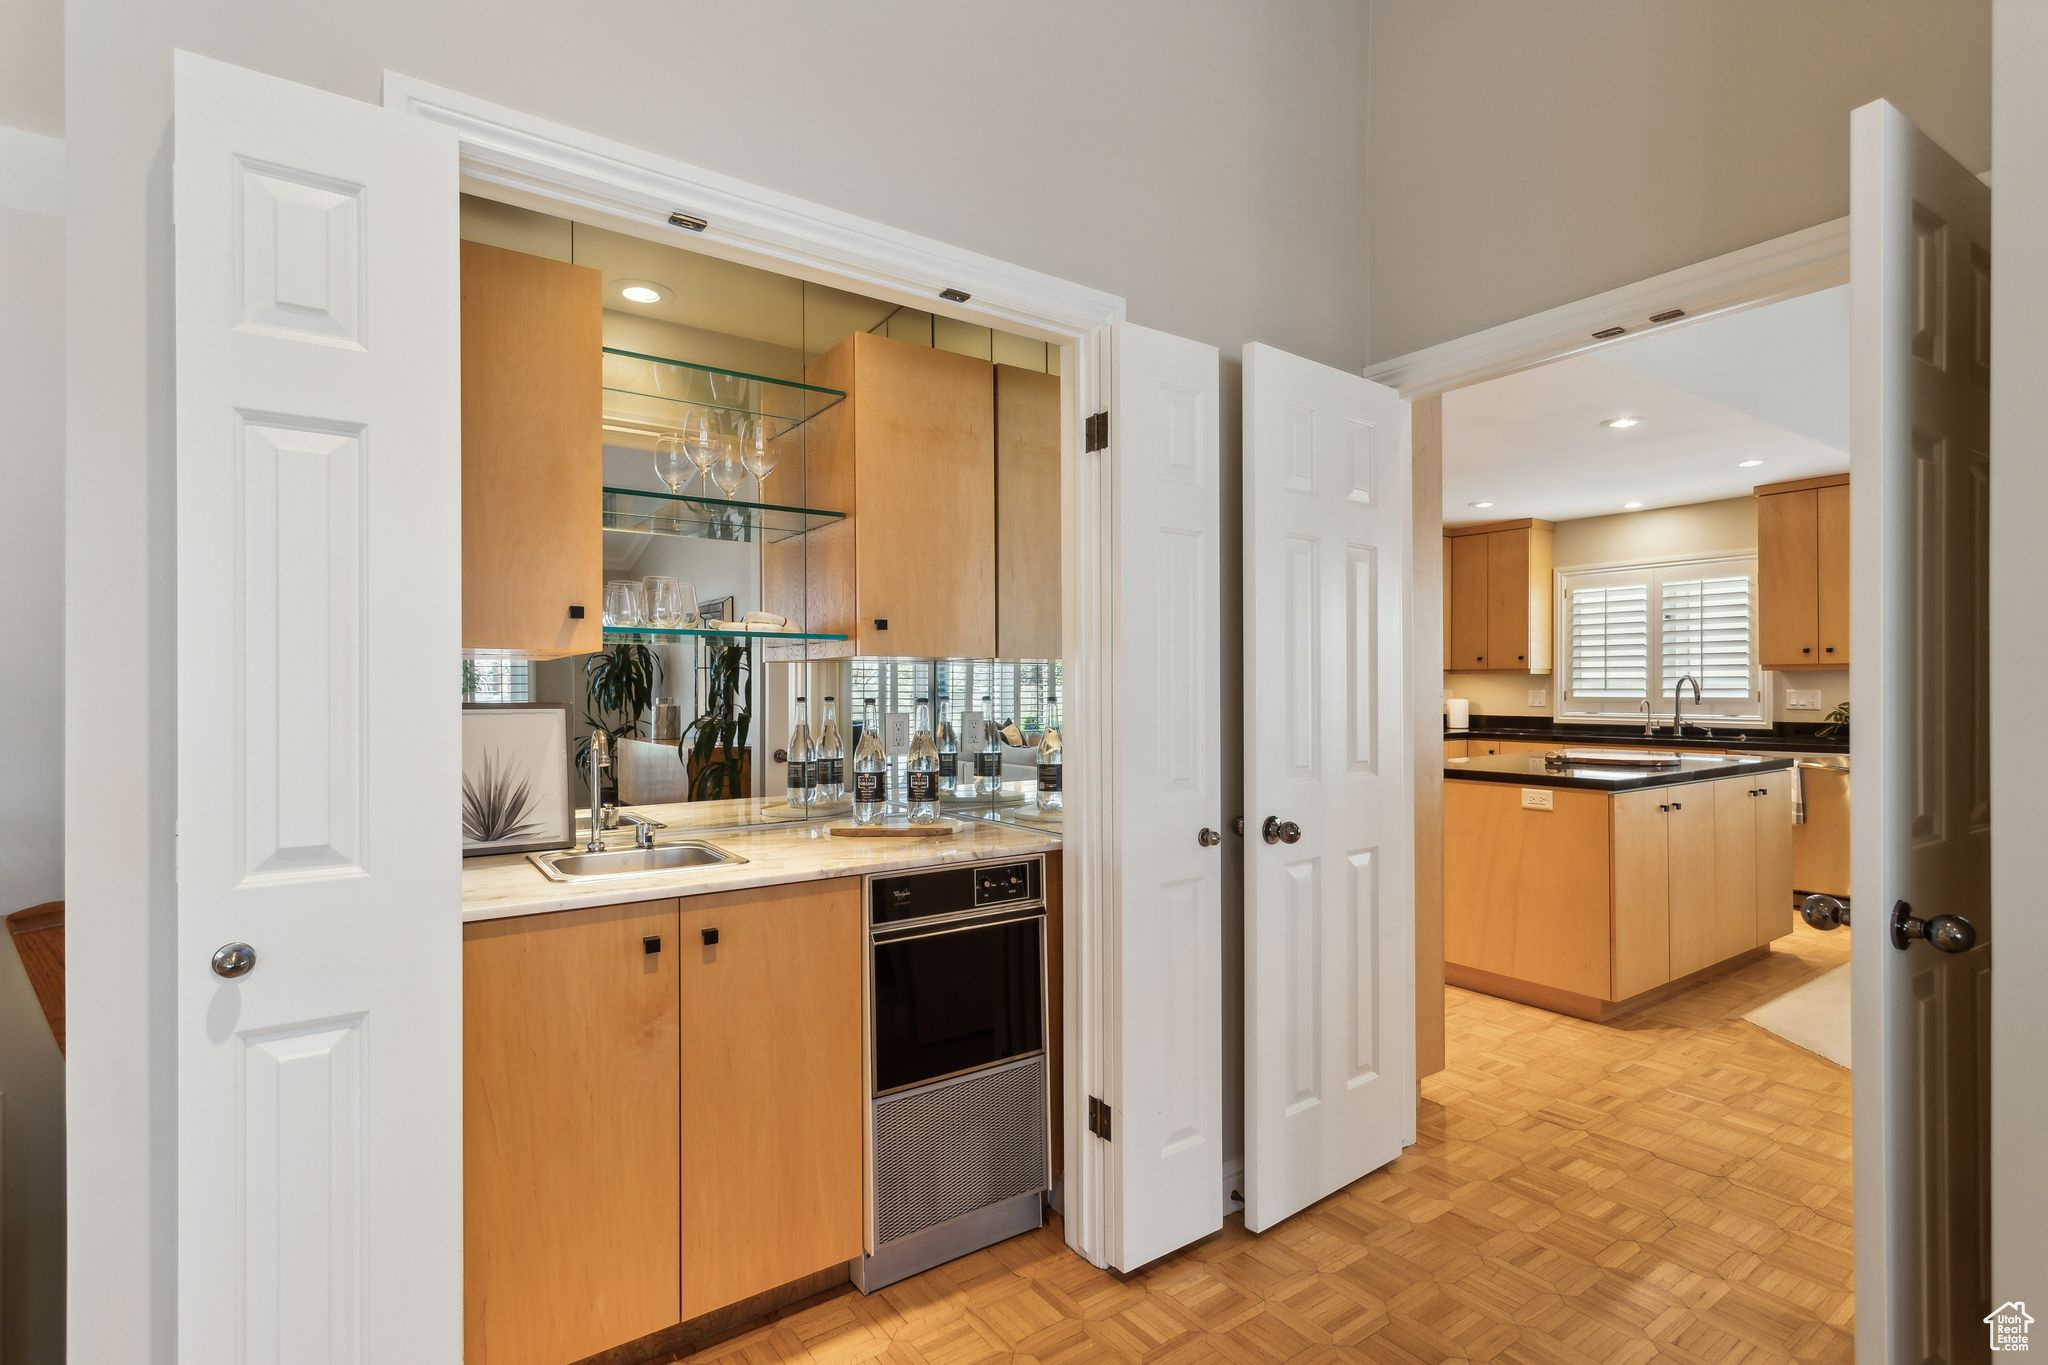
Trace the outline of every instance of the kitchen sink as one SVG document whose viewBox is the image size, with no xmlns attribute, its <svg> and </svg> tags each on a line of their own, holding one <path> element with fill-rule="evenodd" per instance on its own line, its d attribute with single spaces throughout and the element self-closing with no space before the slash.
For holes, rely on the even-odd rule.
<svg viewBox="0 0 2048 1365">
<path fill-rule="evenodd" d="M 529 854 L 529 859 L 543 875 L 556 882 L 574 882 L 604 878 L 636 876 L 706 866 L 743 863 L 748 860 L 706 842 L 684 841 L 643 848 L 635 847 L 612 849 L 594 853 L 578 849 Z"/>
</svg>

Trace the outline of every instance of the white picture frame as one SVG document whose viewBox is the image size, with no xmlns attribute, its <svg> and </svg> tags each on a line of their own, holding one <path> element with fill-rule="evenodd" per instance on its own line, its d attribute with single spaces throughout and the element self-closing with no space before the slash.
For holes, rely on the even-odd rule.
<svg viewBox="0 0 2048 1365">
<path fill-rule="evenodd" d="M 568 778 L 569 713 L 566 705 L 550 703 L 464 705 L 462 731 L 463 857 L 551 850 L 571 846 L 575 839 L 574 801 Z"/>
</svg>

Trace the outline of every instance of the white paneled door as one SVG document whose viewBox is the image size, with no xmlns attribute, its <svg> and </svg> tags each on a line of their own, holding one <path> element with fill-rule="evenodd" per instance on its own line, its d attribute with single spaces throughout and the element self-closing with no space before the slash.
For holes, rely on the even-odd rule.
<svg viewBox="0 0 2048 1365">
<path fill-rule="evenodd" d="M 1115 827 L 1108 856 L 1116 899 L 1105 928 L 1107 966 L 1116 987 L 1109 1025 L 1108 1261 L 1128 1271 L 1221 1228 L 1223 1214 L 1220 744 L 1218 353 L 1213 347 L 1120 323 L 1109 331 L 1110 438 L 1107 452 L 1115 532 L 1115 608 L 1110 640 L 1117 688 L 1111 725 Z"/>
<path fill-rule="evenodd" d="M 1989 1340 L 1989 1114 L 1991 957 L 1988 652 L 1990 189 L 1882 101 L 1852 114 L 1852 545 L 1855 737 L 1853 994 L 1856 1331 L 1858 1358 L 1942 1362 L 1982 1356 Z"/>
<path fill-rule="evenodd" d="M 457 146 L 450 130 L 180 51 L 175 66 L 176 406 L 178 717 L 178 1318 L 181 1361 L 290 1365 L 459 1360 L 461 1352 L 459 705 L 459 359 Z"/>
<path fill-rule="evenodd" d="M 1395 1158 L 1415 1136 L 1413 781 L 1406 708 L 1404 631 L 1411 527 L 1407 407 L 1391 389 L 1257 343 L 1244 351 L 1245 801 L 1245 1220 L 1250 1230 L 1261 1231 Z"/>
</svg>

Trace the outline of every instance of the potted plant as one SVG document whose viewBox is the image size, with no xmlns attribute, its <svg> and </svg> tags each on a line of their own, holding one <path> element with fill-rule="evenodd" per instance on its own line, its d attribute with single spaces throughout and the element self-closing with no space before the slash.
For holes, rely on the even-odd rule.
<svg viewBox="0 0 2048 1365">
<path fill-rule="evenodd" d="M 687 767 L 689 797 L 692 801 L 728 799 L 746 796 L 750 786 L 748 741 L 751 727 L 751 643 L 747 640 L 712 637 L 705 641 L 709 662 L 701 712 L 687 729 L 678 750 Z"/>
<path fill-rule="evenodd" d="M 612 742 L 614 754 L 621 737 L 639 737 L 642 714 L 651 706 L 663 676 L 662 660 L 649 645 L 635 642 L 619 642 L 585 658 L 586 708 L 584 719 L 591 731 L 603 730 Z M 590 740 L 588 736 L 579 741 L 576 758 L 579 770 L 588 771 Z M 609 785 L 616 791 L 616 780 Z"/>
</svg>

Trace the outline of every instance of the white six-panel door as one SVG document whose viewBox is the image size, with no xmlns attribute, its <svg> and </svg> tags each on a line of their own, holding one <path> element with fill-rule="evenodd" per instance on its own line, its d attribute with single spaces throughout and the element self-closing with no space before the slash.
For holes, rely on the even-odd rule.
<svg viewBox="0 0 2048 1365">
<path fill-rule="evenodd" d="M 1107 965 L 1117 986 L 1111 1037 L 1108 1261 L 1131 1270 L 1220 1228 L 1223 1219 L 1221 900 L 1221 848 L 1201 835 L 1223 828 L 1220 761 L 1218 353 L 1213 347 L 1120 323 L 1109 331 L 1110 468 L 1114 491 L 1116 696 L 1110 733 L 1116 810 L 1109 852 L 1118 903 L 1105 928 Z"/>
<path fill-rule="evenodd" d="M 1853 990 L 1856 1330 L 1858 1359 L 1942 1362 L 1982 1354 L 1989 1340 L 1988 1173 L 1991 954 L 1988 651 L 1990 189 L 1882 101 L 1852 114 L 1852 548 L 1855 738 Z M 1953 955 L 1917 941 L 1895 948 L 1888 922 L 1900 903 L 1921 919 L 1957 914 L 1975 927 L 1976 947 Z"/>
<path fill-rule="evenodd" d="M 461 1359 L 459 659 L 459 359 L 457 146 L 448 129 L 181 52 L 175 70 L 178 749 L 178 1325 L 182 1361 L 290 1365 Z M 235 943 L 253 949 L 254 965 L 237 977 L 213 970 L 215 951 Z"/>
<path fill-rule="evenodd" d="M 1246 889 L 1245 917 L 1246 1227 L 1260 1231 L 1397 1157 L 1415 1125 L 1413 781 L 1406 708 L 1404 631 L 1411 518 L 1406 405 L 1385 386 L 1258 344 L 1245 347 L 1244 462 Z"/>
</svg>

